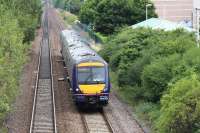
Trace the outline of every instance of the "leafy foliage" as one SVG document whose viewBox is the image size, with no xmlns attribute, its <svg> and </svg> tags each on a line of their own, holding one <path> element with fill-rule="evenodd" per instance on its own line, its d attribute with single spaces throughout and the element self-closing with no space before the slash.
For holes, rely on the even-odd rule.
<svg viewBox="0 0 200 133">
<path fill-rule="evenodd" d="M 189 50 L 184 54 L 184 61 L 187 65 L 189 68 L 193 68 L 195 72 L 198 72 L 196 73 L 200 74 L 200 49 L 194 48 Z"/>
<path fill-rule="evenodd" d="M 124 25 L 130 25 L 134 24 L 143 20 L 145 20 L 145 5 L 151 1 L 145 0 L 96 0 L 89 0 L 84 2 L 83 6 L 81 8 L 79 16 L 81 21 L 82 22 L 86 24 L 93 25 L 96 31 L 105 34 L 111 34 L 120 27 Z M 149 16 L 152 17 L 156 16 L 155 12 L 154 11 L 154 7 L 149 8 Z"/>
<path fill-rule="evenodd" d="M 66 7 L 71 13 L 78 14 L 80 10 L 82 3 L 82 1 L 80 0 L 68 0 L 70 1 L 66 2 L 66 6 L 65 4 Z"/>
<path fill-rule="evenodd" d="M 169 93 L 164 95 L 161 101 L 162 108 L 161 109 L 162 114 L 160 116 L 157 122 L 157 129 L 159 133 L 164 133 L 168 132 L 173 133 L 182 133 L 197 132 L 200 128 L 200 82 L 196 74 L 192 74 L 191 76 L 185 77 L 176 82 L 176 83 L 169 88 Z"/>
<path fill-rule="evenodd" d="M 180 66 L 181 62 L 181 57 L 177 55 L 172 55 L 172 56 L 165 58 L 161 58 L 154 61 L 150 64 L 145 67 L 144 67 L 142 75 L 142 86 L 144 94 L 143 94 L 146 99 L 154 102 L 157 101 L 159 101 L 163 93 L 166 89 L 169 83 L 172 79 L 178 75 L 179 75 L 186 71 L 184 70 L 187 69 L 183 66 Z"/>
<path fill-rule="evenodd" d="M 157 132 L 164 133 L 172 132 L 176 133 L 183 132 L 199 132 L 199 114 L 197 113 L 199 110 L 199 95 L 197 95 L 192 91 L 199 93 L 200 91 L 197 85 L 200 84 L 198 76 L 195 77 L 190 75 L 200 75 L 200 49 L 196 48 L 195 39 L 194 34 L 186 32 L 180 29 L 173 31 L 165 32 L 167 31 L 138 28 L 138 29 L 124 28 L 117 34 L 110 37 L 108 42 L 99 53 L 109 62 L 111 69 L 115 74 L 115 80 L 118 84 L 120 94 L 127 99 L 129 103 L 134 104 L 140 103 L 135 107 L 138 114 L 146 115 L 145 119 L 150 120 Z M 178 101 L 173 101 L 170 99 L 185 99 Z M 176 90 L 180 91 L 175 94 L 172 90 Z M 190 105 L 195 105 L 195 109 L 190 107 Z M 161 105 L 159 104 L 161 99 Z M 190 120 L 189 117 L 193 117 Z"/>
<path fill-rule="evenodd" d="M 28 2 L 25 0 L 5 0 L 0 2 L 0 39 L 0 129 L 1 131 L 2 122 L 7 113 L 11 110 L 10 105 L 14 99 L 17 93 L 17 89 L 19 85 L 19 77 L 22 67 L 23 63 L 25 62 L 26 56 L 26 51 L 28 47 L 27 43 L 29 43 L 34 37 L 35 29 L 37 26 L 39 21 L 39 17 L 41 13 L 41 8 L 39 0 L 32 0 Z"/>
<path fill-rule="evenodd" d="M 89 0 L 85 2 L 84 2 L 83 6 L 81 8 L 79 15 L 79 17 L 81 21 L 82 22 L 86 24 L 92 24 L 94 21 L 97 14 L 96 10 L 97 8 L 97 4 L 101 1 L 99 0 Z"/>
<path fill-rule="evenodd" d="M 18 22 L 18 25 L 22 30 L 24 34 L 23 42 L 28 42 L 32 40 L 33 40 L 35 31 L 35 29 L 38 25 L 40 20 L 40 17 L 42 12 L 40 2 L 41 4 L 40 0 L 32 0 L 34 1 L 29 0 L 29 2 L 26 1 L 28 0 L 15 0 L 11 1 L 5 1 L 3 6 L 8 10 L 12 10 L 11 11 L 14 15 Z"/>
<path fill-rule="evenodd" d="M 184 62 L 180 60 L 182 60 L 182 55 L 189 49 L 195 46 L 195 40 L 192 34 L 185 32 L 182 30 L 178 30 L 170 32 L 158 31 L 153 30 L 149 29 L 130 29 L 124 28 L 120 33 L 115 36 L 111 37 L 109 43 L 99 52 L 110 64 L 112 70 L 117 72 L 118 78 L 118 84 L 123 87 L 127 85 L 140 86 L 143 91 L 143 95 L 145 100 L 149 100 L 154 102 L 159 100 L 171 80 L 175 80 L 174 77 L 180 77 L 177 75 L 182 75 L 186 69 Z"/>
</svg>

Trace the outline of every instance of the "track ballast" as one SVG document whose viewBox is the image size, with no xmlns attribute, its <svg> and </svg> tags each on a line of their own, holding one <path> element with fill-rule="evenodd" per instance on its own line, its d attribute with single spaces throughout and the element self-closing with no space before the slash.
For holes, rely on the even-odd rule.
<svg viewBox="0 0 200 133">
<path fill-rule="evenodd" d="M 30 133 L 57 133 L 56 126 L 55 106 L 54 95 L 53 85 L 52 68 L 51 53 L 49 43 L 48 24 L 48 16 L 47 12 L 45 12 L 42 18 L 43 37 L 42 38 L 40 53 L 39 58 L 38 71 L 36 84 L 35 89 L 34 100 L 33 104 L 32 117 L 30 127 Z M 47 9 L 45 10 L 48 10 L 48 6 Z"/>
</svg>

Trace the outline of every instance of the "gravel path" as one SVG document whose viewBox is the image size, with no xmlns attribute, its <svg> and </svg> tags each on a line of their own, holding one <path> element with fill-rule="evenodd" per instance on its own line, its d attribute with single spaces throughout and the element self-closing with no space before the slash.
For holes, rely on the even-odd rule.
<svg viewBox="0 0 200 133">
<path fill-rule="evenodd" d="M 142 133 L 144 132 L 141 128 L 140 126 L 129 111 L 126 105 L 118 99 L 115 95 L 116 94 L 111 93 L 110 97 L 109 106 L 108 105 L 105 109 L 106 114 L 107 112 L 107 116 L 110 122 L 111 123 L 115 133 Z"/>
</svg>

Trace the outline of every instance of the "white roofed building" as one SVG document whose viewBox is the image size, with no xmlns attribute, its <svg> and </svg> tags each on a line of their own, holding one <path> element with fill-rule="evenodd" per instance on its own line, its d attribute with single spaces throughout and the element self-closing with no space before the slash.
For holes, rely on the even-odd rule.
<svg viewBox="0 0 200 133">
<path fill-rule="evenodd" d="M 185 23 L 192 26 L 193 24 L 195 27 L 195 22 L 197 17 L 196 14 L 196 8 L 199 8 L 200 10 L 200 0 L 152 0 L 153 4 L 154 3 L 156 10 L 157 15 L 158 13 L 159 18 L 160 18 L 176 22 L 181 23 Z"/>
</svg>

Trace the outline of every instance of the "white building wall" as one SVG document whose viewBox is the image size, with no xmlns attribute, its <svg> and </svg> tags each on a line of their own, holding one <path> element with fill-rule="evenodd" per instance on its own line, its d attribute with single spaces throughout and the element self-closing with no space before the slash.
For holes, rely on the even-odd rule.
<svg viewBox="0 0 200 133">
<path fill-rule="evenodd" d="M 193 0 L 193 7 L 195 8 L 199 8 L 200 10 L 200 0 Z"/>
<path fill-rule="evenodd" d="M 156 13 L 158 14 L 159 18 L 161 18 L 176 22 L 188 21 L 192 21 L 193 17 L 193 0 L 151 0 L 153 1 L 156 8 Z"/>
</svg>

